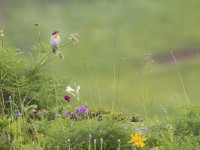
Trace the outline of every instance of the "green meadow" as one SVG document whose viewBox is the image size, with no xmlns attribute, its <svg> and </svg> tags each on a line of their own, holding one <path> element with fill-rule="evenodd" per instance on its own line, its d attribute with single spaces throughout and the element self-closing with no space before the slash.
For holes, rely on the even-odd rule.
<svg viewBox="0 0 200 150">
<path fill-rule="evenodd" d="M 30 58 L 31 48 L 37 40 L 37 35 L 33 25 L 36 22 L 40 24 L 41 40 L 48 44 L 53 30 L 59 30 L 62 43 L 67 40 L 69 34 L 73 32 L 78 33 L 79 44 L 70 46 L 62 50 L 65 57 L 63 61 L 55 61 L 46 66 L 56 74 L 60 74 L 71 78 L 71 85 L 74 82 L 81 85 L 81 89 L 82 101 L 92 104 L 91 97 L 93 97 L 95 107 L 100 107 L 99 97 L 101 98 L 101 102 L 104 107 L 112 107 L 113 101 L 116 108 L 128 110 L 140 113 L 145 113 L 141 104 L 141 99 L 144 99 L 146 105 L 150 105 L 153 99 L 151 117 L 160 114 L 160 104 L 169 108 L 169 112 L 175 113 L 177 105 L 185 103 L 185 98 L 182 86 L 171 55 L 171 50 L 175 53 L 180 71 L 187 94 L 191 102 L 198 102 L 199 98 L 198 86 L 199 46 L 199 37 L 200 31 L 199 27 L 198 6 L 199 1 L 175 1 L 171 0 L 163 2 L 157 0 L 149 1 L 144 0 L 112 1 L 42 1 L 18 1 L 13 2 L 1 1 L 1 20 L 0 24 L 6 33 L 7 43 L 15 46 L 25 52 Z M 154 61 L 144 59 L 148 52 L 152 54 L 150 58 Z M 87 63 L 88 74 L 85 70 L 84 61 L 88 62 Z M 88 91 L 90 87 L 92 94 Z"/>
<path fill-rule="evenodd" d="M 72 105 L 73 110 L 77 107 L 88 105 L 97 115 L 111 113 L 111 118 L 116 115 L 112 112 L 118 111 L 115 113 L 125 112 L 130 115 L 137 114 L 135 117 L 139 117 L 138 121 L 146 121 L 150 124 L 149 120 L 164 120 L 161 126 L 153 128 L 152 131 L 161 130 L 161 128 L 170 122 L 174 123 L 173 119 L 168 122 L 169 116 L 178 117 L 184 113 L 182 106 L 188 104 L 186 116 L 186 121 L 192 110 L 189 104 L 199 105 L 200 59 L 200 19 L 198 15 L 200 12 L 199 6 L 200 2 L 196 0 L 176 0 L 161 1 L 159 0 L 128 0 L 124 1 L 120 0 L 78 0 L 74 1 L 70 0 L 28 0 L 18 0 L 12 1 L 0 0 L 0 31 L 3 30 L 3 35 L 0 44 L 2 53 L 1 58 L 2 62 L 1 67 L 1 88 L 7 92 L 4 96 L 8 98 L 10 95 L 14 99 L 20 99 L 17 109 L 18 111 L 29 104 L 36 105 L 38 110 L 42 110 L 49 111 L 47 116 L 40 117 L 42 126 L 50 118 L 56 122 L 50 125 L 49 131 L 41 132 L 48 138 L 36 137 L 28 137 L 28 132 L 26 134 L 28 141 L 21 141 L 15 137 L 15 141 L 11 145 L 15 144 L 16 141 L 21 142 L 16 149 L 25 143 L 31 143 L 33 140 L 40 141 L 39 148 L 46 149 L 51 141 L 48 136 L 53 135 L 54 131 L 53 126 L 64 122 L 64 120 L 55 121 L 55 116 L 51 118 L 52 113 L 60 114 L 65 117 L 65 112 L 70 112 L 72 109 L 67 109 L 67 104 Z M 49 52 L 52 57 L 58 55 L 51 53 L 50 39 L 54 30 L 58 30 L 61 41 L 61 45 L 69 42 L 69 35 L 73 33 L 77 33 L 79 42 L 75 44 L 70 43 L 59 50 L 62 54 L 63 59 L 55 59 L 47 63 L 40 68 L 36 62 L 42 58 L 47 59 L 49 55 L 40 51 L 44 47 Z M 63 133 L 63 135 L 55 134 L 56 138 L 60 137 L 64 137 L 64 133 L 72 133 L 67 137 L 77 142 L 72 147 L 79 149 L 83 148 L 80 143 L 88 145 L 85 139 L 77 140 L 74 136 L 84 131 L 84 126 L 73 135 L 73 129 L 68 130 L 66 124 L 66 129 Z M 66 92 L 66 87 L 70 85 L 74 90 L 80 84 L 80 101 L 71 94 Z M 152 138 L 147 147 L 150 148 L 154 147 L 172 149 L 178 145 L 160 145 Z M 102 121 L 100 125 L 95 124 L 96 129 L 82 134 L 87 136 L 89 132 L 95 134 L 96 130 L 107 125 Z M 9 116 L 9 112 L 10 106 L 5 105 L 6 109 L 3 108 L 3 95 L 1 96 L 2 106 L 1 111 Z M 12 69 L 11 60 L 16 58 L 21 63 Z M 82 122 L 77 123 L 74 128 L 81 126 L 92 116 L 85 115 L 86 119 Z M 28 116 L 24 115 L 22 110 L 22 116 L 27 122 L 34 118 L 32 114 Z M 166 139 L 172 138 L 172 132 L 170 128 L 166 134 L 163 130 Z M 65 104 L 64 95 L 71 96 L 70 103 Z M 175 127 L 173 131 L 173 136 L 186 131 L 186 128 L 180 131 L 175 131 Z M 14 73 L 16 76 L 9 76 L 8 80 L 2 77 L 8 73 Z M 130 134 L 124 132 L 119 134 L 121 139 Z M 14 49 L 20 49 L 20 56 L 14 53 Z M 21 100 L 26 98 L 31 101 L 22 104 Z M 107 137 L 107 135 L 102 133 L 102 135 L 95 135 L 99 138 Z M 34 130 L 39 134 L 41 129 L 34 126 Z M 11 51 L 12 55 L 4 54 L 5 50 Z M 199 112 L 194 105 L 195 112 L 199 118 Z M 174 125 L 178 128 L 181 123 L 177 121 Z M 57 146 L 61 144 L 55 142 L 52 146 Z M 68 118 L 69 127 L 72 122 Z M 124 149 L 131 149 L 124 145 Z M 26 58 L 21 62 L 21 57 Z M 7 87 L 3 87 L 4 81 Z M 26 125 L 22 122 L 21 127 Z M 106 149 L 117 149 L 112 147 Z M 57 129 L 62 132 L 62 128 Z M 91 149 L 89 145 L 86 149 Z M 198 125 L 195 121 L 194 126 Z M 154 134 L 159 137 L 157 132 Z M 52 147 L 48 149 L 56 149 Z M 16 73 L 16 68 L 19 68 Z M 11 84 L 13 79 L 14 84 Z"/>
</svg>

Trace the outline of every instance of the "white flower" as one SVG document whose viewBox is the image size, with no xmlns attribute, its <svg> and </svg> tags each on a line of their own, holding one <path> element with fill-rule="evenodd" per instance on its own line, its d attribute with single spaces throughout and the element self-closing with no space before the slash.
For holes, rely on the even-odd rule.
<svg viewBox="0 0 200 150">
<path fill-rule="evenodd" d="M 69 85 L 66 90 L 67 92 L 71 92 L 76 90 L 72 89 Z"/>
<path fill-rule="evenodd" d="M 79 84 L 76 90 L 76 93 L 79 95 L 80 86 Z"/>
<path fill-rule="evenodd" d="M 79 98 L 79 94 L 80 86 L 79 84 L 76 90 L 76 91 L 78 98 L 76 99 L 81 100 Z"/>
<path fill-rule="evenodd" d="M 73 95 L 75 97 L 77 96 L 73 93 L 72 92 L 76 90 L 72 89 L 69 85 L 66 89 L 66 91 Z"/>
</svg>

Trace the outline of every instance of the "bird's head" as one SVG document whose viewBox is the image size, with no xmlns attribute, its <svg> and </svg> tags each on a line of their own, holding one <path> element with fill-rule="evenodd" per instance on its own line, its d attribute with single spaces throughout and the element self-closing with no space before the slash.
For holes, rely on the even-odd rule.
<svg viewBox="0 0 200 150">
<path fill-rule="evenodd" d="M 59 31 L 54 31 L 52 34 L 53 37 L 55 38 L 59 37 L 58 36 Z"/>
</svg>

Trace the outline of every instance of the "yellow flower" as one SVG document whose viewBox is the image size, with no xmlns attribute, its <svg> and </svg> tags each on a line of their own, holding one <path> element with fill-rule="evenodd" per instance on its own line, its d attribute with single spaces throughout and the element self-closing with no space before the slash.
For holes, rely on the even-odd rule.
<svg viewBox="0 0 200 150">
<path fill-rule="evenodd" d="M 134 134 L 131 134 L 132 138 L 131 141 L 127 142 L 129 143 L 133 143 L 133 146 L 141 147 L 145 147 L 144 141 L 145 141 L 148 139 L 144 137 L 146 136 L 142 136 L 141 138 L 141 134 L 136 132 L 135 134 L 135 138 L 133 135 Z"/>
</svg>

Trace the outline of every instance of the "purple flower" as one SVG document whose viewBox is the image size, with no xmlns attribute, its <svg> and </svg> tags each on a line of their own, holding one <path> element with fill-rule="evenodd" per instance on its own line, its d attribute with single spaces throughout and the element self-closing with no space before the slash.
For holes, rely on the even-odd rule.
<svg viewBox="0 0 200 150">
<path fill-rule="evenodd" d="M 100 141 L 100 144 L 103 144 L 103 139 L 101 137 Z"/>
<path fill-rule="evenodd" d="M 66 95 L 64 97 L 67 102 L 70 102 L 70 97 Z"/>
<path fill-rule="evenodd" d="M 17 109 L 16 111 L 15 109 L 14 114 L 18 114 Z"/>
<path fill-rule="evenodd" d="M 81 107 L 80 110 L 80 112 L 81 114 L 85 112 L 86 110 L 86 108 L 85 107 Z"/>
<path fill-rule="evenodd" d="M 22 117 L 22 116 L 19 112 L 18 117 Z"/>
<path fill-rule="evenodd" d="M 7 101 L 12 101 L 11 95 L 10 97 L 9 95 L 9 100 Z"/>
<path fill-rule="evenodd" d="M 91 139 L 92 137 L 90 133 L 88 138 Z"/>
<path fill-rule="evenodd" d="M 76 113 L 79 112 L 79 108 L 76 108 Z"/>
<path fill-rule="evenodd" d="M 77 115 L 77 118 L 80 119 L 80 116 Z"/>
<path fill-rule="evenodd" d="M 86 110 L 88 107 L 87 103 L 85 106 Z"/>
<path fill-rule="evenodd" d="M 85 111 L 89 114 L 91 113 L 89 110 Z"/>
<path fill-rule="evenodd" d="M 68 117 L 72 118 L 73 112 L 68 113 L 70 114 L 66 113 L 65 116 Z"/>
<path fill-rule="evenodd" d="M 99 118 L 104 118 L 104 116 L 103 115 L 99 115 Z"/>
</svg>

